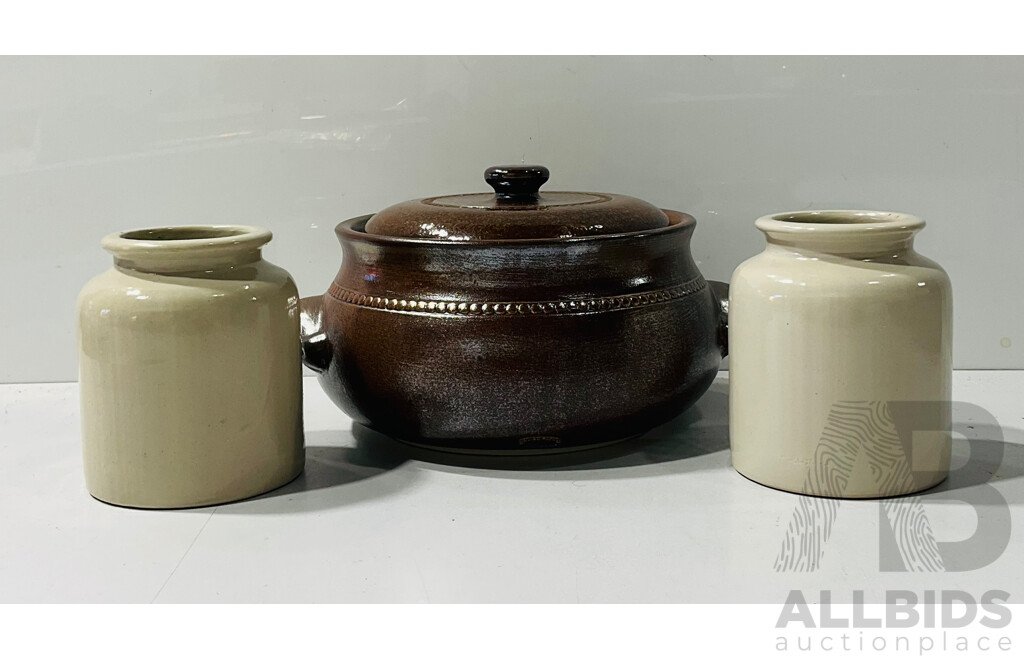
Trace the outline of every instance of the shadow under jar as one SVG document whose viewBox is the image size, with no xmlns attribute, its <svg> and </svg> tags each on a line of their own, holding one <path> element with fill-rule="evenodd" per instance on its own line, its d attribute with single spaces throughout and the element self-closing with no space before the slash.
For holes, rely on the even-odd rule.
<svg viewBox="0 0 1024 660">
<path fill-rule="evenodd" d="M 304 358 L 334 402 L 357 421 L 398 439 L 454 451 L 546 451 L 579 448 L 636 436 L 678 415 L 704 393 L 714 379 L 725 349 L 724 285 L 708 286 L 690 256 L 689 243 L 696 221 L 685 213 L 662 210 L 632 197 L 594 193 L 538 191 L 548 177 L 548 169 L 538 166 L 490 167 L 484 176 L 496 192 L 419 199 L 340 223 L 335 229 L 343 249 L 342 266 L 326 294 L 301 300 Z"/>
</svg>

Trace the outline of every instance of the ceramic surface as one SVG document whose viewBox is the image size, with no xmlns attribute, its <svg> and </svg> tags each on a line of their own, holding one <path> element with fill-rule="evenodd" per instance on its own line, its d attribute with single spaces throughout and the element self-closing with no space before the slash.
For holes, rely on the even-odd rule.
<svg viewBox="0 0 1024 660">
<path fill-rule="evenodd" d="M 665 212 L 646 202 L 629 196 L 598 193 L 539 190 L 551 176 L 547 167 L 534 165 L 490 166 L 483 177 L 495 192 L 439 196 L 405 202 L 391 206 L 373 215 L 364 228 L 367 234 L 439 239 L 450 241 L 514 239 L 565 238 L 632 232 L 669 226 L 670 222 Z"/>
<path fill-rule="evenodd" d="M 806 494 L 857 498 L 904 494 L 928 488 L 946 477 L 950 461 L 951 333 L 952 296 L 949 278 L 940 266 L 914 251 L 913 238 L 925 223 L 907 214 L 862 211 L 822 211 L 776 214 L 755 221 L 768 240 L 765 251 L 740 265 L 732 277 L 730 292 L 730 432 L 733 466 L 743 475 L 768 486 Z"/>
<path fill-rule="evenodd" d="M 207 505 L 249 497 L 284 484 L 302 471 L 303 449 L 298 304 L 296 288 L 287 272 L 261 259 L 261 247 L 272 238 L 268 230 L 243 226 L 203 226 L 152 229 L 109 235 L 102 246 L 114 255 L 114 267 L 89 282 L 80 294 L 78 305 L 83 453 L 87 487 L 96 498 L 119 505 L 149 508 L 171 508 Z"/>
<path fill-rule="evenodd" d="M 668 225 L 638 230 L 606 235 L 450 241 L 443 238 L 376 235 L 365 231 L 374 216 L 362 216 L 339 224 L 336 231 L 343 247 L 342 265 L 327 294 L 302 300 L 305 359 L 334 401 L 354 419 L 392 436 L 423 444 L 467 451 L 560 450 L 602 443 L 642 433 L 684 411 L 711 385 L 725 350 L 724 284 L 716 291 L 705 281 L 690 255 L 689 244 L 696 223 L 691 216 L 675 211 L 661 211 Z M 520 211 L 478 210 L 494 226 L 514 222 Z M 600 205 L 595 205 L 590 224 L 602 224 Z"/>
</svg>

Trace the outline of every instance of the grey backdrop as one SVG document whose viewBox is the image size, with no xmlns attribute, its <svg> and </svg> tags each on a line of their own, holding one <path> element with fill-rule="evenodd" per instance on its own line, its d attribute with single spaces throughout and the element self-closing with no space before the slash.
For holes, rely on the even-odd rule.
<svg viewBox="0 0 1024 660">
<path fill-rule="evenodd" d="M 955 363 L 958 368 L 1024 368 L 1024 308 L 1020 301 L 1024 164 L 1024 58 L 704 57 L 644 57 L 0 58 L 0 280 L 0 383 L 75 380 L 74 301 L 80 286 L 111 263 L 97 241 L 109 231 L 163 224 L 242 223 L 266 225 L 276 234 L 265 255 L 292 272 L 304 296 L 325 290 L 341 256 L 331 229 L 338 221 L 403 200 L 433 194 L 486 190 L 480 174 L 487 165 L 529 161 L 552 169 L 551 188 L 620 192 L 693 214 L 699 220 L 692 249 L 706 277 L 726 280 L 739 262 L 761 250 L 764 241 L 751 223 L 763 213 L 806 208 L 867 208 L 913 212 L 930 223 L 918 239 L 918 250 L 945 265 L 955 291 Z"/>
</svg>

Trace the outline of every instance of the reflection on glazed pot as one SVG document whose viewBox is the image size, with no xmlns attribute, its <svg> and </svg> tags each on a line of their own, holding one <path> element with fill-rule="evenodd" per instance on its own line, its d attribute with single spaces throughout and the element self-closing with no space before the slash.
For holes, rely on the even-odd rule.
<svg viewBox="0 0 1024 660">
<path fill-rule="evenodd" d="M 337 229 L 344 251 L 340 272 L 326 295 L 302 300 L 305 358 L 334 402 L 355 419 L 395 437 L 432 446 L 474 451 L 582 447 L 637 435 L 683 412 L 712 384 L 724 352 L 725 322 L 722 301 L 704 280 L 689 255 L 689 240 L 696 222 L 686 214 L 668 211 L 670 226 L 626 234 L 567 240 L 498 240 L 455 243 L 365 234 L 367 216 L 340 223 Z"/>
<path fill-rule="evenodd" d="M 335 228 L 343 249 L 342 266 L 326 295 L 302 300 L 304 357 L 334 401 L 356 420 L 409 442 L 464 451 L 555 450 L 588 446 L 640 434 L 684 411 L 711 385 L 725 349 L 724 285 L 713 291 L 694 264 L 688 246 L 696 221 L 687 214 L 659 209 L 636 198 L 610 194 L 539 191 L 550 174 L 543 166 L 489 167 L 485 177 L 496 193 L 435 197 L 398 204 L 375 214 L 344 221 Z"/>
</svg>

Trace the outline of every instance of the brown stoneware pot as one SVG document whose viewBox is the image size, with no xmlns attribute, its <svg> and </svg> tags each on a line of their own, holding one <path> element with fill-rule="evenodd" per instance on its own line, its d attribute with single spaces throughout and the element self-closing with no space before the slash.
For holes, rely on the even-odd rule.
<svg viewBox="0 0 1024 660">
<path fill-rule="evenodd" d="M 695 218 L 622 195 L 539 191 L 549 172 L 540 166 L 491 167 L 484 176 L 496 192 L 420 199 L 342 222 L 335 228 L 343 249 L 342 266 L 326 294 L 301 300 L 303 358 L 336 404 L 357 421 L 395 438 L 434 447 L 465 451 L 548 450 L 578 448 L 638 435 L 684 412 L 711 385 L 726 349 L 726 285 L 706 282 L 691 257 L 689 246 Z"/>
</svg>

